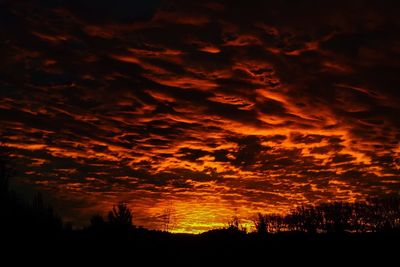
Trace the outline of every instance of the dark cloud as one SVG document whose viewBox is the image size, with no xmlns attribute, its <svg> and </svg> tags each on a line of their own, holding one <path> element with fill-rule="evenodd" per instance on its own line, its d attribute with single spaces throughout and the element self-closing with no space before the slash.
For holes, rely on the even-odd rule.
<svg viewBox="0 0 400 267">
<path fill-rule="evenodd" d="M 130 1 L 128 0 L 87 0 L 83 1 L 75 0 L 36 0 L 32 1 L 34 7 L 39 8 L 39 7 L 53 10 L 60 8 L 68 8 L 76 15 L 89 22 L 102 23 L 106 22 L 127 23 L 143 20 L 147 20 L 151 18 L 161 1 L 157 0 Z"/>
<path fill-rule="evenodd" d="M 182 154 L 181 159 L 191 161 L 195 161 L 200 158 L 204 156 L 209 154 L 209 152 L 200 149 L 182 148 L 178 151 L 178 154 Z"/>
<path fill-rule="evenodd" d="M 263 149 L 263 147 L 261 146 L 259 138 L 256 136 L 247 136 L 247 137 L 240 139 L 236 141 L 238 144 L 238 151 L 234 154 L 235 158 L 234 164 L 245 166 L 251 165 L 257 163 L 259 154 L 260 154 Z"/>
</svg>

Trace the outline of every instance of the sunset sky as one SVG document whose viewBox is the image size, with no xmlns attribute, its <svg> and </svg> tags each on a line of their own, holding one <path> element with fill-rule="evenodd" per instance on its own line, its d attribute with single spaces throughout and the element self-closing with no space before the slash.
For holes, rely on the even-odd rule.
<svg viewBox="0 0 400 267">
<path fill-rule="evenodd" d="M 174 231 L 195 233 L 226 225 L 231 216 L 238 215 L 247 226 L 256 213 L 284 213 L 299 205 L 333 201 L 351 201 L 400 192 L 400 10 L 398 1 L 302 1 L 268 0 L 263 1 L 113 0 L 0 0 L 0 140 L 9 148 L 16 173 L 12 184 L 26 197 L 40 190 L 65 220 L 81 227 L 95 213 L 105 213 L 118 201 L 126 202 L 133 210 L 134 224 L 162 230 L 164 210 L 172 210 Z"/>
</svg>

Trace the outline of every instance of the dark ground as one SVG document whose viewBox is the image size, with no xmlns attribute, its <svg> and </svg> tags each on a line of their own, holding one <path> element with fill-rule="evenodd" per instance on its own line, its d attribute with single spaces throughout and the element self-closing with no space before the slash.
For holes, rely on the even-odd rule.
<svg viewBox="0 0 400 267">
<path fill-rule="evenodd" d="M 293 264 L 309 264 L 323 266 L 333 264 L 346 265 L 351 262 L 359 266 L 365 264 L 373 264 L 379 266 L 398 266 L 400 233 L 331 234 L 311 235 L 303 233 L 284 233 L 261 236 L 256 234 L 247 234 L 222 230 L 208 232 L 200 235 L 180 234 L 172 234 L 146 230 L 129 233 L 118 232 L 108 233 L 90 233 L 86 231 L 76 231 L 52 236 L 36 234 L 28 236 L 9 236 L 6 245 L 1 249 L 4 255 L 10 256 L 17 261 L 29 259 L 30 263 L 39 263 L 47 261 L 68 263 L 75 264 L 82 261 L 88 261 L 92 264 L 111 262 L 113 267 L 123 264 L 129 266 L 177 265 L 182 266 L 212 266 L 216 264 L 223 266 L 240 264 L 246 266 L 254 265 L 265 266 L 288 263 Z"/>
</svg>

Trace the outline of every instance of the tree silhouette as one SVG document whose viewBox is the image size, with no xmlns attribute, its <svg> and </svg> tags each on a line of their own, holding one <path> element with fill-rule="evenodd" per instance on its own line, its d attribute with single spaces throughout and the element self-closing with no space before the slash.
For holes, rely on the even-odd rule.
<svg viewBox="0 0 400 267">
<path fill-rule="evenodd" d="M 102 215 L 96 214 L 97 215 L 93 215 L 90 220 L 90 224 L 88 228 L 86 229 L 88 230 L 90 234 L 95 235 L 98 237 L 100 237 L 100 235 L 105 233 L 109 228 L 108 229 L 109 224 L 105 221 Z"/>
<path fill-rule="evenodd" d="M 11 174 L 11 170 L 9 166 L 8 159 L 8 151 L 7 151 L 5 146 L 1 144 L 0 145 L 0 198 L 5 198 L 9 193 L 9 181 Z"/>
<path fill-rule="evenodd" d="M 117 205 L 113 206 L 112 210 L 109 212 L 108 217 L 109 223 L 114 226 L 119 227 L 128 228 L 133 226 L 132 221 L 132 213 L 128 206 L 124 203 L 123 204 L 122 202 Z"/>
<path fill-rule="evenodd" d="M 32 203 L 32 207 L 38 211 L 41 211 L 45 209 L 44 200 L 43 201 L 43 196 L 39 191 L 34 197 Z"/>
<path fill-rule="evenodd" d="M 9 180 L 8 175 L 5 164 L 2 162 L 0 162 L 0 196 L 3 196 L 8 193 L 9 184 Z"/>
<path fill-rule="evenodd" d="M 268 232 L 267 227 L 267 225 L 266 216 L 265 216 L 258 212 L 257 217 L 254 221 L 255 227 L 258 234 L 263 235 L 267 233 Z"/>
<path fill-rule="evenodd" d="M 228 223 L 228 228 L 231 229 L 239 230 L 240 222 L 238 217 L 237 216 L 233 216 L 231 220 Z"/>
<path fill-rule="evenodd" d="M 103 217 L 104 216 L 102 216 L 98 214 L 94 215 L 93 215 L 90 220 L 90 226 L 93 228 L 99 228 L 104 227 L 105 223 L 106 223 Z"/>
<path fill-rule="evenodd" d="M 246 233 L 247 231 L 246 227 L 241 224 L 238 216 L 233 216 L 231 220 L 229 221 L 228 222 L 228 227 L 226 229 L 231 232 L 233 232 Z"/>
</svg>

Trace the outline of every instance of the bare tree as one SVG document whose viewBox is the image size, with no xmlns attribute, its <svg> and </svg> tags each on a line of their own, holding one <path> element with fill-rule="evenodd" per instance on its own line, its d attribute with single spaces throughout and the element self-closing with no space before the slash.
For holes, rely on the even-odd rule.
<svg viewBox="0 0 400 267">
<path fill-rule="evenodd" d="M 228 228 L 231 229 L 239 230 L 240 225 L 240 221 L 238 217 L 237 216 L 233 216 L 231 220 L 228 223 Z"/>
<path fill-rule="evenodd" d="M 240 232 L 247 232 L 247 231 L 246 227 L 241 224 L 240 221 L 239 217 L 235 215 L 235 217 L 234 215 L 230 221 L 228 221 L 228 230 L 230 230 Z"/>
</svg>

